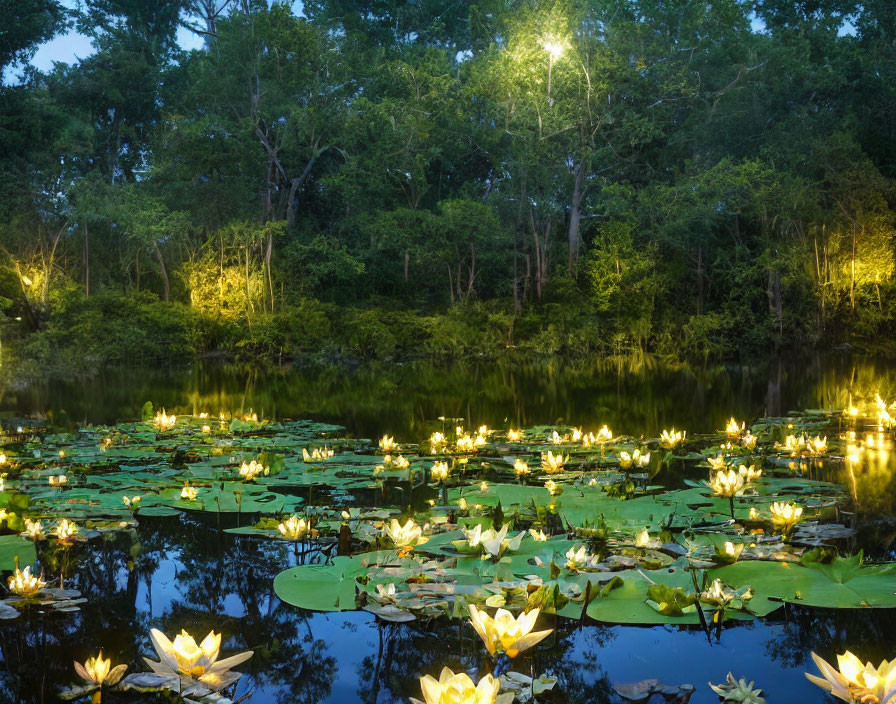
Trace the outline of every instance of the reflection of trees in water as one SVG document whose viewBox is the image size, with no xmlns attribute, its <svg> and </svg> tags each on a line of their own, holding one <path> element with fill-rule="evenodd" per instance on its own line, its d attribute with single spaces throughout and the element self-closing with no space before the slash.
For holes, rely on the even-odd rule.
<svg viewBox="0 0 896 704">
<path fill-rule="evenodd" d="M 789 668 L 805 667 L 811 672 L 815 671 L 809 655 L 813 651 L 832 662 L 838 654 L 850 649 L 864 661 L 872 661 L 876 664 L 882 660 L 892 658 L 892 635 L 896 626 L 896 609 L 850 609 L 846 610 L 824 609 L 786 605 L 780 634 L 766 642 L 766 650 L 772 659 Z"/>
<path fill-rule="evenodd" d="M 10 622 L 0 622 L 0 701 L 36 704 L 54 700 L 57 690 L 76 682 L 71 660 L 95 655 L 100 648 L 117 663 L 127 663 L 131 672 L 145 670 L 140 655 L 152 653 L 148 629 L 156 626 L 171 636 L 184 627 L 199 639 L 212 629 L 224 633 L 223 654 L 253 648 L 256 656 L 240 669 L 252 676 L 251 686 L 276 687 L 288 694 L 283 701 L 312 703 L 328 697 L 337 668 L 336 658 L 328 653 L 331 644 L 313 636 L 306 613 L 281 603 L 273 593 L 273 577 L 296 559 L 290 544 L 237 538 L 218 532 L 196 521 L 172 519 L 143 520 L 133 540 L 128 533 L 111 533 L 78 549 L 69 586 L 76 586 L 88 600 L 79 613 L 47 615 L 36 614 Z M 177 577 L 162 595 L 154 581 L 161 565 L 177 564 Z M 156 599 L 175 597 L 170 608 L 158 621 L 151 616 L 152 589 L 157 589 Z M 139 596 L 142 582 L 149 598 L 143 603 Z M 225 606 L 239 605 L 239 612 L 228 614 Z M 240 686 L 242 692 L 249 688 L 249 682 Z"/>
<path fill-rule="evenodd" d="M 420 698 L 419 678 L 427 673 L 437 678 L 442 668 L 447 666 L 456 672 L 478 669 L 479 676 L 488 672 L 489 664 L 480 640 L 466 621 L 439 619 L 431 622 L 393 623 L 377 621 L 378 646 L 375 653 L 364 658 L 358 666 L 358 696 L 364 704 L 403 703 L 411 696 Z M 599 666 L 599 650 L 616 636 L 611 629 L 597 625 L 578 629 L 572 621 L 562 620 L 552 624 L 556 629 L 556 636 L 551 636 L 534 649 L 524 653 L 513 660 L 513 670 L 534 677 L 546 673 L 557 678 L 556 693 L 562 693 L 558 701 L 601 704 L 610 701 L 609 679 Z M 539 622 L 539 628 L 548 626 Z"/>
</svg>

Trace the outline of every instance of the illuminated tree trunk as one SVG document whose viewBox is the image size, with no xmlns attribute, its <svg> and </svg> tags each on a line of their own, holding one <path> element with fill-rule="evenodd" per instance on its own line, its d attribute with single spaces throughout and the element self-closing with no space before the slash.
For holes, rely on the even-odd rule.
<svg viewBox="0 0 896 704">
<path fill-rule="evenodd" d="M 584 160 L 576 167 L 571 205 L 570 220 L 568 233 L 569 251 L 569 272 L 574 274 L 577 261 L 580 245 L 581 236 L 580 231 L 581 211 L 582 203 L 584 196 L 584 186 L 586 171 Z"/>
</svg>

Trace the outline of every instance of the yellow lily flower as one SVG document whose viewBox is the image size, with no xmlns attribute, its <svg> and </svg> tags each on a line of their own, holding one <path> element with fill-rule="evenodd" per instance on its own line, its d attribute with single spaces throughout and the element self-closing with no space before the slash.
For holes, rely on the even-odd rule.
<svg viewBox="0 0 896 704">
<path fill-rule="evenodd" d="M 889 662 L 884 659 L 877 668 L 870 662 L 863 664 L 850 650 L 837 656 L 838 665 L 836 669 L 815 653 L 811 653 L 812 658 L 824 677 L 820 677 L 806 673 L 808 679 L 837 698 L 847 702 L 861 702 L 865 704 L 891 704 L 896 698 L 896 659 Z"/>
<path fill-rule="evenodd" d="M 485 611 L 481 611 L 472 603 L 469 607 L 471 624 L 483 641 L 490 655 L 502 652 L 511 658 L 515 657 L 521 652 L 532 647 L 549 635 L 552 629 L 542 631 L 532 632 L 541 609 L 537 608 L 527 613 L 522 613 L 516 618 L 508 611 L 502 608 L 497 611 L 494 618 L 490 617 Z"/>
<path fill-rule="evenodd" d="M 31 567 L 27 565 L 23 571 L 16 567 L 13 575 L 8 578 L 8 585 L 9 591 L 18 596 L 29 598 L 36 596 L 39 592 L 46 584 L 40 577 L 31 574 Z"/>
<path fill-rule="evenodd" d="M 77 674 L 85 681 L 91 684 L 113 686 L 119 682 L 122 678 L 127 669 L 127 664 L 121 664 L 112 669 L 111 664 L 111 659 L 104 659 L 101 650 L 97 656 L 87 659 L 83 665 L 75 660 L 74 667 Z"/>
<path fill-rule="evenodd" d="M 512 704 L 514 697 L 513 691 L 499 696 L 500 682 L 490 674 L 482 678 L 478 684 L 474 684 L 471 678 L 465 673 L 455 673 L 445 666 L 441 672 L 438 680 L 429 675 L 424 676 L 420 680 L 424 701 L 413 698 L 409 699 L 412 704 Z"/>
<path fill-rule="evenodd" d="M 211 631 L 198 645 L 192 636 L 184 630 L 171 642 L 159 629 L 152 629 L 150 633 L 152 645 L 160 658 L 159 662 L 144 658 L 146 662 L 156 674 L 168 675 L 173 674 L 198 680 L 215 691 L 234 682 L 240 675 L 228 672 L 231 668 L 246 661 L 252 657 L 254 651 L 247 651 L 218 661 L 221 642 L 221 635 Z"/>
<path fill-rule="evenodd" d="M 301 540 L 308 534 L 310 526 L 304 519 L 293 514 L 289 519 L 280 523 L 278 529 L 282 536 L 291 540 Z"/>
</svg>

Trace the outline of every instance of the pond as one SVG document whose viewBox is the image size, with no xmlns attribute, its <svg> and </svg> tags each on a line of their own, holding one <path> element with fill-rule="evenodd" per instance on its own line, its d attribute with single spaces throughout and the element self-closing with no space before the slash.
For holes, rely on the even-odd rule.
<svg viewBox="0 0 896 704">
<path fill-rule="evenodd" d="M 830 540 L 846 556 L 863 549 L 869 563 L 896 560 L 896 471 L 887 451 L 892 434 L 838 412 L 876 397 L 896 400 L 896 365 L 839 355 L 743 366 L 669 367 L 646 359 L 583 363 L 472 360 L 448 365 L 420 364 L 268 370 L 205 363 L 192 368 L 118 371 L 82 381 L 28 383 L 7 379 L 0 401 L 9 453 L 21 457 L 20 490 L 59 515 L 72 515 L 90 540 L 69 544 L 43 539 L 36 549 L 47 580 L 65 572 L 65 587 L 78 590 L 84 602 L 64 608 L 23 607 L 21 616 L 0 623 L 0 702 L 49 702 L 78 680 L 72 665 L 102 651 L 116 663 L 127 663 L 129 673 L 147 671 L 141 656 L 156 657 L 149 635 L 153 627 L 173 638 L 183 628 L 199 638 L 213 629 L 223 634 L 222 657 L 251 648 L 253 659 L 234 668 L 244 673 L 231 697 L 253 704 L 316 702 L 380 704 L 421 699 L 419 677 L 449 667 L 458 672 L 486 668 L 483 645 L 465 618 L 428 618 L 424 608 L 412 622 L 385 620 L 366 610 L 320 612 L 281 601 L 273 583 L 279 573 L 339 549 L 336 537 L 346 524 L 352 534 L 351 555 L 372 530 L 357 511 L 412 503 L 419 517 L 433 503 L 452 507 L 442 518 L 491 526 L 496 501 L 534 487 L 541 512 L 533 515 L 561 541 L 574 508 L 587 514 L 585 497 L 633 508 L 651 492 L 699 492 L 716 437 L 732 416 L 750 424 L 807 409 L 831 409 L 837 414 L 799 415 L 794 430 L 822 428 L 834 448 L 805 460 L 799 450 L 795 476 L 816 488 L 804 503 L 820 517 L 857 529 Z M 819 703 L 832 700 L 803 676 L 815 672 L 811 651 L 830 661 L 847 648 L 873 663 L 896 656 L 896 608 L 817 608 L 791 600 L 762 618 L 739 618 L 705 629 L 688 617 L 662 619 L 655 625 L 631 625 L 620 615 L 628 606 L 609 591 L 606 606 L 573 619 L 542 612 L 537 625 L 554 633 L 510 663 L 517 673 L 555 677 L 554 688 L 537 699 L 544 702 L 623 702 L 613 687 L 652 678 L 669 685 L 693 684 L 692 704 L 720 701 L 706 683 L 722 683 L 729 670 L 762 688 L 770 701 Z M 120 506 L 99 505 L 123 472 L 139 483 L 150 473 L 181 482 L 186 470 L 196 486 L 215 486 L 231 447 L 254 448 L 260 462 L 278 463 L 251 414 L 302 439 L 281 476 L 261 477 L 259 483 L 318 516 L 323 542 L 279 540 L 264 520 L 263 500 L 251 486 L 236 492 L 237 511 L 210 510 L 196 511 L 159 489 L 133 517 Z M 345 482 L 301 457 L 301 448 L 335 448 L 336 454 L 318 465 L 351 461 L 375 474 L 377 439 L 387 433 L 406 446 L 412 464 L 410 476 L 370 494 L 369 484 Z M 513 449 L 500 433 L 522 427 L 532 460 L 550 443 L 549 425 L 564 435 L 555 447 L 581 470 L 556 474 L 565 487 L 556 512 L 539 478 L 507 479 L 500 464 Z M 460 466 L 452 456 L 452 482 L 415 484 L 413 469 L 433 464 L 412 448 L 440 431 L 452 436 L 454 425 L 499 429 Z M 618 449 L 650 449 L 653 464 L 628 487 L 616 482 Z M 775 496 L 789 497 L 787 453 L 771 449 L 759 459 L 767 486 L 783 486 Z M 629 561 L 672 560 L 653 545 L 601 550 L 602 566 L 618 552 L 625 575 L 639 580 Z M 146 402 L 178 416 L 179 429 L 146 442 L 151 422 L 139 423 Z M 567 434 L 578 428 L 597 433 L 606 424 L 614 433 L 613 443 L 581 449 Z M 333 602 L 338 585 L 324 579 L 317 590 L 297 596 L 299 603 Z M 688 431 L 687 448 L 661 448 L 655 438 L 671 427 Z M 102 701 L 164 701 L 155 695 L 107 692 Z M 429 557 L 453 559 L 452 545 L 432 536 Z M 480 476 L 493 485 L 481 489 L 483 507 L 459 511 L 461 493 L 478 502 Z M 683 540 L 680 525 L 666 533 L 649 524 L 651 541 Z M 834 521 L 826 494 L 829 481 L 843 486 Z M 850 464 L 845 436 L 855 430 L 863 455 Z M 72 476 L 71 487 L 44 488 L 50 471 Z M 126 424 L 65 436 L 66 428 Z M 578 532 L 567 544 L 592 544 L 594 535 Z M 715 504 L 713 520 L 725 519 L 727 500 Z M 862 439 L 869 428 L 878 444 L 876 453 Z M 122 472 L 110 473 L 111 457 L 120 458 Z M 773 427 L 756 425 L 761 443 Z M 739 503 L 737 522 L 752 526 Z M 218 413 L 227 418 L 227 429 L 218 431 Z M 628 494 L 608 499 L 608 486 Z M 154 446 L 156 454 L 136 452 L 141 445 Z M 883 592 L 896 590 L 893 572 Z M 565 583 L 593 574 L 584 569 Z M 94 508 L 76 505 L 86 495 Z M 299 418 L 319 424 L 288 425 Z M 354 511 L 340 523 L 339 510 Z M 506 658 L 491 665 L 506 670 Z"/>
</svg>

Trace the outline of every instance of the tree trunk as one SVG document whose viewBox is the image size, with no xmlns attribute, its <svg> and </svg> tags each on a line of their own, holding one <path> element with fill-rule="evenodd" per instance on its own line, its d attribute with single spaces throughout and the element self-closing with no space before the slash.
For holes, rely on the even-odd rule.
<svg viewBox="0 0 896 704">
<path fill-rule="evenodd" d="M 89 236 L 88 225 L 84 222 L 84 247 L 83 251 L 84 263 L 84 269 L 85 297 L 89 298 L 90 292 L 90 269 L 89 246 Z"/>
<path fill-rule="evenodd" d="M 265 265 L 270 296 L 271 308 L 271 312 L 273 312 L 275 305 L 275 295 L 272 280 L 271 266 L 273 241 L 273 233 L 269 232 L 268 234 L 265 253 Z"/>
<path fill-rule="evenodd" d="M 163 287 L 163 301 L 168 302 L 170 298 L 170 283 L 167 270 L 161 250 L 158 245 L 158 242 L 154 241 L 153 243 L 159 264 Z"/>
<path fill-rule="evenodd" d="M 580 247 L 581 236 L 580 231 L 581 209 L 584 193 L 584 187 L 586 171 L 585 162 L 581 161 L 575 170 L 574 186 L 572 197 L 569 228 L 568 232 L 569 252 L 569 272 L 574 275 Z"/>
</svg>

